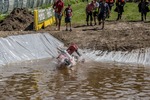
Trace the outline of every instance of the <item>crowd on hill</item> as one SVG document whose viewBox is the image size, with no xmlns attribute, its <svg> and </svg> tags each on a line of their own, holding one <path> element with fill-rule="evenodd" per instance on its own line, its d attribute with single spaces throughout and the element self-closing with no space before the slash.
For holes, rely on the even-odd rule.
<svg viewBox="0 0 150 100">
<path fill-rule="evenodd" d="M 124 0 L 93 0 L 89 3 L 88 3 L 86 7 L 85 6 L 86 18 L 87 26 L 91 26 L 99 24 L 100 26 L 102 22 L 102 28 L 103 30 L 104 26 L 105 19 L 110 17 L 110 13 L 112 9 L 113 6 L 116 5 L 116 8 L 113 10 L 118 13 L 118 15 L 116 19 L 116 20 L 120 20 L 122 17 L 122 15 L 124 11 L 124 6 L 126 3 L 126 1 Z M 72 30 L 71 25 L 72 9 L 70 4 L 67 5 L 69 6 L 64 9 L 64 4 L 63 0 L 56 0 L 53 5 L 53 9 L 55 10 L 55 14 L 56 24 L 57 30 L 60 30 L 60 28 L 62 16 L 64 13 L 66 26 L 66 31 L 70 30 L 71 32 Z M 147 12 L 149 12 L 150 11 L 148 7 L 149 5 L 149 3 L 145 0 L 141 0 L 139 4 L 138 5 L 139 11 L 141 14 L 141 21 L 147 20 L 146 19 Z M 70 27 L 70 29 L 68 29 L 68 23 Z"/>
</svg>

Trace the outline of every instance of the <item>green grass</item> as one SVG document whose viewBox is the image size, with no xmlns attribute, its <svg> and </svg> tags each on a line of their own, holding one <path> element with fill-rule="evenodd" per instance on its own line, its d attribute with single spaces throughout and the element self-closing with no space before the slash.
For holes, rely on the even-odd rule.
<svg viewBox="0 0 150 100">
<path fill-rule="evenodd" d="M 85 23 L 86 19 L 85 8 L 87 4 L 86 2 L 83 2 L 79 3 L 72 5 L 73 12 L 72 23 L 76 24 L 74 23 L 76 23 L 80 24 Z"/>
<path fill-rule="evenodd" d="M 122 16 L 122 20 L 125 21 L 137 21 L 141 20 L 141 15 L 138 11 L 138 3 L 126 3 L 124 9 L 123 15 Z M 114 12 L 115 6 L 114 6 L 111 13 L 111 17 L 107 20 L 116 20 L 117 16 L 117 12 Z M 147 20 L 150 21 L 150 12 L 148 12 L 147 15 Z"/>
<path fill-rule="evenodd" d="M 124 14 L 123 15 L 123 19 L 125 20 L 129 20 L 133 21 L 140 20 L 141 19 L 141 15 L 138 11 L 138 4 L 136 3 L 127 3 L 125 6 L 124 10 L 125 10 Z"/>
<path fill-rule="evenodd" d="M 87 2 L 80 2 L 78 3 L 71 3 L 71 6 L 73 11 L 72 24 L 81 24 L 86 23 L 86 19 L 85 8 L 87 4 Z M 62 23 L 64 26 L 64 18 L 63 16 Z M 67 2 L 68 3 L 64 5 L 66 5 L 69 3 Z M 65 3 L 66 3 L 66 2 L 65 1 Z"/>
<path fill-rule="evenodd" d="M 3 16 L 0 15 L 0 21 L 3 20 Z"/>
<path fill-rule="evenodd" d="M 0 21 L 5 19 L 6 15 L 0 14 Z"/>
</svg>

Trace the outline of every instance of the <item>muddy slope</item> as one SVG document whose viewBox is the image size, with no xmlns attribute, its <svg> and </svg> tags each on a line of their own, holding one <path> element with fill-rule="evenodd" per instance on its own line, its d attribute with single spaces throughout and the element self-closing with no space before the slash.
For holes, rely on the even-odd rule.
<svg viewBox="0 0 150 100">
<path fill-rule="evenodd" d="M 10 14 L 5 20 L 0 22 L 0 31 L 14 31 L 29 30 L 33 30 L 33 14 L 26 9 L 18 8 L 17 8 L 13 10 Z"/>
<path fill-rule="evenodd" d="M 105 29 L 101 30 L 101 26 L 88 26 L 88 27 L 84 25 L 75 25 L 72 32 L 68 32 L 64 31 L 66 29 L 62 29 L 62 31 L 61 32 L 57 32 L 53 34 L 54 36 L 65 43 L 67 47 L 69 44 L 69 43 L 73 42 L 77 43 L 80 47 L 80 48 L 84 48 L 97 50 L 108 51 L 130 51 L 136 49 L 140 49 L 150 47 L 150 23 L 138 22 L 118 22 L 114 21 L 112 22 L 106 22 Z"/>
</svg>

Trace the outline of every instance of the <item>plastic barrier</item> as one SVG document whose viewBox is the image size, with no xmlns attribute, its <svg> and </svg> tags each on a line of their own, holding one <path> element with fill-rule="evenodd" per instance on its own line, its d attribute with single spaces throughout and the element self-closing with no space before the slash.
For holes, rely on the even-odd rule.
<svg viewBox="0 0 150 100">
<path fill-rule="evenodd" d="M 34 29 L 37 30 L 41 29 L 43 27 L 44 28 L 48 26 L 53 24 L 55 21 L 54 14 L 54 10 L 51 8 L 46 9 L 34 10 Z"/>
<path fill-rule="evenodd" d="M 11 12 L 14 8 L 34 8 L 39 7 L 46 4 L 52 4 L 53 2 L 53 0 L 0 0 L 0 13 L 2 13 L 2 14 Z"/>
<path fill-rule="evenodd" d="M 9 0 L 3 0 L 3 4 L 2 2 L 3 6 L 2 4 L 2 9 L 1 13 L 5 13 L 8 12 L 9 4 Z"/>
<path fill-rule="evenodd" d="M 23 0 L 19 0 L 18 3 L 18 8 L 23 8 Z"/>
<path fill-rule="evenodd" d="M 21 62 L 24 61 L 37 59 L 50 58 L 56 57 L 58 56 L 58 52 L 57 48 L 60 46 L 63 46 L 64 44 L 49 34 L 47 33 L 38 33 L 34 34 L 19 35 L 15 36 L 9 36 L 5 38 L 0 38 L 0 66 L 3 65 L 11 63 Z"/>
<path fill-rule="evenodd" d="M 2 0 L 0 0 L 0 13 L 2 13 L 3 5 L 3 4 Z"/>
<path fill-rule="evenodd" d="M 18 2 L 18 0 L 14 0 L 14 8 L 23 8 L 23 0 L 19 0 Z"/>
</svg>

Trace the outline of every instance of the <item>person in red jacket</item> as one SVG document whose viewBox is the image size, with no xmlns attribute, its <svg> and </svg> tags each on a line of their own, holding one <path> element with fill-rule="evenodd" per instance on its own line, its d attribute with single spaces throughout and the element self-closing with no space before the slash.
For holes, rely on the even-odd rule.
<svg viewBox="0 0 150 100">
<path fill-rule="evenodd" d="M 78 47 L 75 43 L 71 43 L 71 44 L 66 51 L 71 55 L 75 52 L 79 55 L 77 56 L 81 56 L 81 55 L 78 51 Z"/>
<path fill-rule="evenodd" d="M 61 21 L 63 14 L 64 2 L 61 0 L 56 0 L 54 4 L 53 3 L 53 8 L 55 12 L 56 28 L 57 26 L 59 31 L 60 29 Z"/>
<path fill-rule="evenodd" d="M 91 1 L 88 5 L 87 3 L 86 10 L 86 18 L 87 26 L 89 26 L 89 18 L 90 20 L 90 25 L 92 26 L 93 17 L 93 13 L 92 13 L 95 6 L 93 1 Z"/>
</svg>

